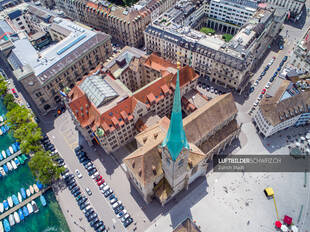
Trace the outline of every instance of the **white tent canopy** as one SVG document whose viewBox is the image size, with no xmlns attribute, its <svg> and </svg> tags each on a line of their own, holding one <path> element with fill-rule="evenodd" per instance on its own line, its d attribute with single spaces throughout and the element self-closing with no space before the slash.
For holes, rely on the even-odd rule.
<svg viewBox="0 0 310 232">
<path fill-rule="evenodd" d="M 292 232 L 298 232 L 298 228 L 294 225 L 292 225 L 291 228 Z"/>
<path fill-rule="evenodd" d="M 288 227 L 286 225 L 282 225 L 281 228 L 281 229 L 283 232 L 287 232 L 288 231 Z"/>
</svg>

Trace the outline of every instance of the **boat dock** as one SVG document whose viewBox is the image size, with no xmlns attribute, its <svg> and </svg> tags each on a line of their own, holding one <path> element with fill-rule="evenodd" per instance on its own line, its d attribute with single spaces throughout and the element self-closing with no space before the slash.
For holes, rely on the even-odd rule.
<svg viewBox="0 0 310 232">
<path fill-rule="evenodd" d="M 15 158 L 21 154 L 21 150 L 18 151 L 12 155 L 8 157 L 1 161 L 0 162 L 0 166 L 2 166 L 8 162 L 9 161 L 10 161 Z"/>
<path fill-rule="evenodd" d="M 43 189 L 36 193 L 35 193 L 28 198 L 24 200 L 24 201 L 10 209 L 4 212 L 0 215 L 0 220 L 2 220 L 19 209 L 24 206 L 31 202 L 33 200 L 37 198 L 51 187 L 46 187 L 48 188 Z"/>
</svg>

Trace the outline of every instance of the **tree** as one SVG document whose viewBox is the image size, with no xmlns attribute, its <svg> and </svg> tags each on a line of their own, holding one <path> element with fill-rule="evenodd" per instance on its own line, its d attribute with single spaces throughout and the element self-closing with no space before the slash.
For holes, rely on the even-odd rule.
<svg viewBox="0 0 310 232">
<path fill-rule="evenodd" d="M 0 95 L 2 95 L 6 94 L 7 90 L 7 83 L 4 78 L 4 77 L 0 75 Z"/>
<path fill-rule="evenodd" d="M 225 41 L 225 42 L 229 42 L 233 37 L 233 35 L 229 34 L 223 34 L 222 37 Z"/>
<path fill-rule="evenodd" d="M 7 107 L 9 103 L 14 103 L 15 100 L 13 95 L 11 94 L 6 94 L 4 97 L 3 102 L 6 107 Z"/>
<path fill-rule="evenodd" d="M 42 150 L 37 152 L 36 152 L 29 162 L 28 163 L 29 166 L 31 171 L 35 178 L 39 180 L 42 183 L 47 185 L 51 184 L 60 177 L 61 172 L 64 171 L 64 167 L 59 167 L 54 163 L 52 159 L 48 154 L 48 153 Z"/>
<path fill-rule="evenodd" d="M 215 30 L 211 28 L 202 27 L 200 30 L 200 32 L 202 32 L 208 35 L 211 34 L 211 35 L 215 34 Z"/>
<path fill-rule="evenodd" d="M 31 115 L 30 111 L 23 106 L 17 106 L 14 108 L 6 114 L 7 119 L 6 123 L 11 126 L 12 129 L 15 130 L 21 126 L 22 125 L 31 121 Z"/>
<path fill-rule="evenodd" d="M 13 102 L 9 102 L 6 108 L 7 108 L 8 111 L 10 111 L 14 108 L 20 105 L 16 104 L 18 103 Z"/>
<path fill-rule="evenodd" d="M 14 136 L 20 144 L 21 150 L 24 153 L 36 152 L 42 149 L 42 147 L 40 144 L 40 140 L 42 139 L 42 135 L 41 128 L 38 127 L 36 123 L 32 122 L 28 123 L 26 123 L 21 125 L 20 127 L 15 130 L 14 131 Z"/>
</svg>

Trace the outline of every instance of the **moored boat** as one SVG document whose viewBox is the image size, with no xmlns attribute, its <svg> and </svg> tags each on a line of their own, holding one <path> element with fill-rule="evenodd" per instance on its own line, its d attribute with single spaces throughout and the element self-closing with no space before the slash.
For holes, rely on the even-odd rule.
<svg viewBox="0 0 310 232">
<path fill-rule="evenodd" d="M 43 187 L 43 186 L 40 181 L 37 181 L 36 184 L 38 187 L 40 191 Z"/>
<path fill-rule="evenodd" d="M 7 156 L 4 150 L 1 151 L 3 152 L 1 152 L 3 157 L 6 158 Z"/>
<path fill-rule="evenodd" d="M 13 207 L 13 201 L 11 196 L 9 196 L 7 200 L 8 201 L 8 205 L 11 207 Z"/>
<path fill-rule="evenodd" d="M 34 213 L 40 212 L 39 211 L 39 210 L 35 201 L 33 200 L 32 199 L 31 204 L 33 208 Z"/>
<path fill-rule="evenodd" d="M 15 221 L 17 224 L 21 221 L 20 220 L 19 214 L 15 211 L 13 214 Z"/>
<path fill-rule="evenodd" d="M 33 184 L 33 188 L 36 193 L 39 192 L 39 189 L 37 185 L 35 184 Z"/>
<path fill-rule="evenodd" d="M 5 151 L 7 155 L 8 158 L 11 154 L 8 148 L 5 150 Z"/>
<path fill-rule="evenodd" d="M 11 214 L 10 213 L 9 218 L 10 226 L 14 226 L 15 224 L 14 216 Z"/>
<path fill-rule="evenodd" d="M 47 202 L 46 204 L 46 200 L 44 196 L 42 195 L 44 194 L 40 195 L 40 200 L 43 206 L 46 206 Z"/>
<path fill-rule="evenodd" d="M 26 206 L 23 206 L 23 213 L 24 217 L 28 216 L 29 214 L 29 212 Z"/>
<path fill-rule="evenodd" d="M 14 153 L 17 152 L 17 148 L 15 144 L 14 143 L 10 146 L 14 149 L 13 150 Z"/>
<path fill-rule="evenodd" d="M 3 167 L 0 167 L 0 172 L 2 176 L 5 176 L 6 174 Z"/>
<path fill-rule="evenodd" d="M 12 198 L 14 205 L 18 205 L 19 203 L 17 196 L 14 194 L 13 193 Z"/>
<path fill-rule="evenodd" d="M 19 156 L 17 157 L 20 163 L 23 164 L 24 162 L 24 161 L 21 156 Z"/>
<path fill-rule="evenodd" d="M 17 197 L 18 197 L 18 201 L 21 203 L 23 200 L 22 201 L 22 196 L 20 192 L 18 192 Z"/>
<path fill-rule="evenodd" d="M 28 189 L 27 188 L 26 193 L 26 194 L 28 198 L 31 194 L 30 190 Z"/>
<path fill-rule="evenodd" d="M 0 122 L 3 122 L 4 120 L 2 116 L 0 116 Z"/>
<path fill-rule="evenodd" d="M 32 185 L 29 186 L 29 187 L 31 194 L 34 194 L 34 189 Z"/>
<path fill-rule="evenodd" d="M 3 225 L 1 220 L 0 222 L 0 232 L 4 232 L 4 230 Z"/>
<path fill-rule="evenodd" d="M 4 211 L 4 207 L 3 203 L 0 203 L 0 213 L 3 213 Z"/>
<path fill-rule="evenodd" d="M 8 169 L 10 172 L 13 168 L 10 162 L 10 161 L 6 163 Z"/>
<path fill-rule="evenodd" d="M 11 154 L 14 154 L 14 150 L 13 150 L 12 146 L 9 146 L 9 150 Z"/>
<path fill-rule="evenodd" d="M 0 137 L 3 133 L 3 132 L 0 127 Z"/>
<path fill-rule="evenodd" d="M 17 166 L 15 162 L 13 161 L 15 160 L 11 160 L 11 164 L 14 170 L 17 169 Z"/>
<path fill-rule="evenodd" d="M 3 160 L 3 157 L 1 153 L 0 154 L 0 161 Z"/>
<path fill-rule="evenodd" d="M 21 221 L 24 220 L 24 217 L 21 207 L 18 211 L 19 216 Z"/>
<path fill-rule="evenodd" d="M 28 157 L 24 154 L 22 154 L 22 157 L 24 161 L 28 159 Z"/>
<path fill-rule="evenodd" d="M 28 202 L 27 207 L 29 214 L 33 213 L 33 208 L 31 204 L 29 203 Z"/>
<path fill-rule="evenodd" d="M 17 148 L 17 150 L 20 150 L 20 146 L 18 142 L 15 142 L 15 144 Z"/>
<path fill-rule="evenodd" d="M 20 164 L 20 163 L 17 157 L 16 159 L 15 157 L 14 161 L 17 166 Z"/>
<path fill-rule="evenodd" d="M 3 224 L 5 232 L 9 232 L 10 231 L 10 227 L 9 223 L 7 219 L 4 219 L 3 222 Z"/>
<path fill-rule="evenodd" d="M 22 198 L 25 199 L 27 198 L 25 189 L 23 188 L 21 188 L 20 193 L 21 191 Z"/>
<path fill-rule="evenodd" d="M 7 210 L 9 209 L 9 205 L 6 199 L 5 201 L 4 199 L 3 203 L 4 209 Z"/>
<path fill-rule="evenodd" d="M 5 165 L 4 163 L 3 168 L 6 173 L 8 173 L 9 169 L 8 171 L 8 168 L 6 164 Z"/>
</svg>

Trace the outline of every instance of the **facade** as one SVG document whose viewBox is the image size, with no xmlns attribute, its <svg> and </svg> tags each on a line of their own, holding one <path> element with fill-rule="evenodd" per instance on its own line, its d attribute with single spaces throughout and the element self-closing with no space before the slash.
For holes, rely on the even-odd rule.
<svg viewBox="0 0 310 232">
<path fill-rule="evenodd" d="M 53 0 L 40 0 L 41 4 L 46 8 L 47 8 L 51 9 L 55 7 L 55 1 Z"/>
<path fill-rule="evenodd" d="M 205 175 L 207 170 L 209 161 L 213 159 L 213 156 L 223 151 L 240 134 L 240 128 L 236 121 L 237 110 L 232 95 L 228 94 L 222 95 L 212 100 L 182 120 L 181 101 L 177 82 L 174 98 L 171 120 L 166 117 L 162 118 L 157 124 L 144 130 L 135 137 L 137 144 L 137 150 L 125 157 L 123 161 L 126 166 L 127 176 L 140 194 L 143 199 L 148 203 L 155 199 L 159 200 L 162 205 L 166 204 L 176 195 L 184 189 L 188 189 L 190 184 L 194 182 L 198 177 Z"/>
<path fill-rule="evenodd" d="M 310 72 L 310 27 L 300 41 L 298 41 L 289 59 L 289 63 L 298 69 L 299 69 L 305 72 L 307 71 Z"/>
<path fill-rule="evenodd" d="M 216 83 L 242 92 L 248 81 L 252 71 L 257 63 L 263 58 L 264 54 L 268 47 L 279 32 L 286 16 L 286 11 L 283 9 L 263 9 L 259 8 L 251 18 L 248 23 L 244 24 L 233 38 L 229 42 L 225 42 L 220 36 L 210 36 L 192 28 L 200 28 L 195 21 L 201 21 L 201 14 L 195 14 L 195 5 L 190 1 L 180 1 L 173 7 L 168 10 L 154 21 L 145 31 L 145 42 L 146 48 L 149 53 L 154 52 L 175 62 L 179 59 L 183 65 L 190 65 L 194 68 L 196 72 L 203 76 L 209 76 L 211 81 Z"/>
<path fill-rule="evenodd" d="M 29 94 L 40 111 L 43 114 L 57 107 L 61 100 L 60 93 L 65 87 L 71 87 L 87 73 L 101 62 L 103 62 L 112 54 L 111 37 L 101 32 L 95 32 L 82 25 L 78 25 L 68 20 L 56 18 L 49 28 L 49 33 L 52 39 L 55 43 L 47 48 L 39 51 L 35 49 L 27 38 L 20 38 L 14 42 L 14 48 L 7 58 L 14 71 L 16 77 L 24 87 Z"/>
<path fill-rule="evenodd" d="M 277 132 L 292 126 L 300 126 L 308 124 L 310 121 L 310 94 L 309 89 L 310 83 L 305 85 L 301 85 L 304 81 L 291 82 L 291 81 L 279 79 L 276 79 L 276 81 L 272 86 L 270 90 L 265 94 L 267 94 L 260 104 L 259 109 L 253 118 L 257 128 L 261 134 L 265 137 L 269 137 Z M 307 88 L 302 91 L 302 86 Z M 310 82 L 307 79 L 306 83 Z"/>
<path fill-rule="evenodd" d="M 285 7 L 290 13 L 292 17 L 296 17 L 302 13 L 302 10 L 305 5 L 305 1 L 307 0 L 267 0 L 265 1 L 276 6 L 283 7 Z"/>
<path fill-rule="evenodd" d="M 24 14 L 25 20 L 30 30 L 30 33 L 33 34 L 37 32 L 43 31 L 48 32 L 48 29 L 53 20 L 56 16 L 49 11 L 44 9 L 44 8 L 31 5 L 29 5 L 25 11 Z"/>
<path fill-rule="evenodd" d="M 140 1 L 135 5 L 129 8 L 117 6 L 99 1 L 83 1 L 79 0 L 75 1 L 67 0 L 63 1 L 61 0 L 57 0 L 56 4 L 58 8 L 64 11 L 65 15 L 75 20 L 77 20 L 88 25 L 97 30 L 100 30 L 111 35 L 113 39 L 121 43 L 121 44 L 136 47 L 142 47 L 144 44 L 144 38 L 143 33 L 146 27 L 151 21 L 151 19 L 162 13 L 174 4 L 177 0 L 156 0 Z"/>
<path fill-rule="evenodd" d="M 223 22 L 240 26 L 244 25 L 255 13 L 258 7 L 257 3 L 247 0 L 238 1 L 234 0 L 211 0 L 210 5 L 209 15 L 208 15 L 210 19 L 213 19 L 218 20 Z"/>
<path fill-rule="evenodd" d="M 73 88 L 69 94 L 67 100 L 68 108 L 77 127 L 88 143 L 92 145 L 93 140 L 96 140 L 107 153 L 111 153 L 133 140 L 135 135 L 146 127 L 155 123 L 162 117 L 170 115 L 174 89 L 176 78 L 176 66 L 154 55 L 150 55 L 141 66 L 144 66 L 145 73 L 141 75 L 145 81 L 145 85 L 141 88 L 133 92 L 119 79 L 115 78 L 112 72 L 99 65 L 88 77 L 86 77 Z M 187 66 L 182 68 L 180 72 L 181 88 L 182 95 L 188 93 L 197 86 L 198 76 L 190 67 Z M 93 85 L 91 80 L 97 78 L 103 80 L 111 86 L 110 90 L 114 93 L 113 97 L 105 101 L 102 96 L 99 96 L 102 88 L 98 87 L 84 87 Z M 101 104 L 95 106 L 92 95 L 99 95 L 95 98 L 101 99 Z M 153 80 L 148 79 L 148 76 L 155 76 L 160 71 L 160 76 Z M 107 86 L 102 81 L 96 86 Z"/>
<path fill-rule="evenodd" d="M 8 14 L 8 17 L 10 21 L 11 21 L 17 30 L 23 30 L 27 32 L 28 33 L 30 32 L 30 28 L 29 28 L 24 16 L 22 10 L 16 10 Z"/>
</svg>

